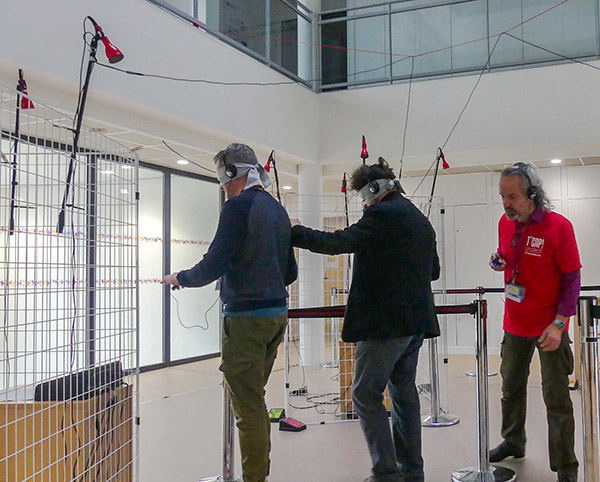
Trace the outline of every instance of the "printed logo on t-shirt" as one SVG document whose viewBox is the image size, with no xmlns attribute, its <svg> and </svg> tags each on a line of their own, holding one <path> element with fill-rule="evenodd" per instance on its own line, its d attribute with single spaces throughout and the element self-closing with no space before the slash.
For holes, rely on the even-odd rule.
<svg viewBox="0 0 600 482">
<path fill-rule="evenodd" d="M 525 250 L 525 254 L 536 256 L 541 256 L 543 251 L 544 243 L 544 238 L 539 238 L 532 236 L 527 236 L 527 242 Z"/>
</svg>

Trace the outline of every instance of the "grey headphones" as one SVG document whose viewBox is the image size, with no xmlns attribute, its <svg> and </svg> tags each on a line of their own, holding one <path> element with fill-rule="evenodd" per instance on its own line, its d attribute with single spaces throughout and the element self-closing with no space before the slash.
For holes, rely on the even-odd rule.
<svg viewBox="0 0 600 482">
<path fill-rule="evenodd" d="M 529 199 L 535 200 L 539 193 L 539 186 L 534 185 L 528 172 L 532 168 L 523 163 L 516 163 L 511 167 L 509 172 L 513 171 L 518 173 L 527 180 L 528 185 L 526 194 Z"/>
</svg>

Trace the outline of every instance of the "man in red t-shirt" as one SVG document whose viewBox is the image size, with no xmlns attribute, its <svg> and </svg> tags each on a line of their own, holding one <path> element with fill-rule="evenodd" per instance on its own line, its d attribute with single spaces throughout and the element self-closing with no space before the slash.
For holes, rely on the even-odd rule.
<svg viewBox="0 0 600 482">
<path fill-rule="evenodd" d="M 499 249 L 491 255 L 490 266 L 493 270 L 504 272 L 506 301 L 503 327 L 505 332 L 501 347 L 502 403 L 502 443 L 490 451 L 490 462 L 498 462 L 510 456 L 521 459 L 525 454 L 525 427 L 527 382 L 532 355 L 536 347 L 540 357 L 543 396 L 547 411 L 550 469 L 558 474 L 558 482 L 576 482 L 578 463 L 574 450 L 574 424 L 573 409 L 568 386 L 568 377 L 573 369 L 573 359 L 568 332 L 569 317 L 575 314 L 580 288 L 580 259 L 572 225 L 566 218 L 554 212 L 537 173 L 532 167 L 518 162 L 501 173 L 499 188 L 505 212 L 499 223 Z"/>
</svg>

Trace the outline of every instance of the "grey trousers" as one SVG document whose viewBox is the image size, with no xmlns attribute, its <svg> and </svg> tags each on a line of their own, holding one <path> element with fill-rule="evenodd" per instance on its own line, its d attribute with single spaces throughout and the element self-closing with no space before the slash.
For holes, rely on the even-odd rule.
<svg viewBox="0 0 600 482">
<path fill-rule="evenodd" d="M 423 462 L 421 451 L 421 431 L 420 404 L 415 382 L 418 355 L 423 339 L 422 334 L 407 337 L 379 340 L 358 341 L 355 359 L 355 373 L 352 388 L 352 398 L 368 447 L 372 461 L 372 472 L 378 481 L 424 481 Z M 383 403 L 383 393 L 387 384 L 389 388 L 391 403 L 392 428 L 390 428 L 387 411 Z"/>
<path fill-rule="evenodd" d="M 501 347 L 502 403 L 502 438 L 517 450 L 524 453 L 526 441 L 525 424 L 526 414 L 527 382 L 530 371 L 530 363 L 536 347 L 540 358 L 542 381 L 542 391 L 547 413 L 549 458 L 551 471 L 577 474 L 578 464 L 574 450 L 574 423 L 573 408 L 568 386 L 569 382 L 568 377 L 573 370 L 573 356 L 570 346 L 570 340 L 567 333 L 563 333 L 561 344 L 557 350 L 549 352 L 542 351 L 536 337 L 520 337 L 505 332 Z"/>
</svg>

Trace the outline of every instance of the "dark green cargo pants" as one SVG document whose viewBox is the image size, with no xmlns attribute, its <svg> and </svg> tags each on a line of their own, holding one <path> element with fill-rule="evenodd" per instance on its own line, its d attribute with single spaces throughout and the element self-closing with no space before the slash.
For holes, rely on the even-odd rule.
<svg viewBox="0 0 600 482">
<path fill-rule="evenodd" d="M 569 382 L 568 377 L 573 370 L 573 356 L 570 346 L 570 340 L 567 333 L 563 333 L 561 344 L 557 350 L 549 352 L 542 351 L 536 337 L 520 337 L 505 332 L 501 347 L 502 403 L 502 437 L 518 451 L 524 453 L 526 440 L 525 427 L 527 388 L 527 382 L 530 371 L 530 364 L 535 348 L 537 347 L 541 365 L 542 391 L 547 413 L 549 458 L 551 471 L 569 473 L 577 473 L 578 463 L 574 450 L 574 422 L 573 409 L 568 386 Z"/>
<path fill-rule="evenodd" d="M 244 317 L 226 316 L 223 321 L 222 358 L 220 369 L 224 374 L 238 428 L 242 462 L 243 482 L 264 482 L 269 473 L 270 463 L 269 457 L 270 449 L 270 422 L 264 399 L 266 385 L 276 357 L 278 346 L 283 338 L 287 323 L 287 315 L 275 317 Z"/>
</svg>

